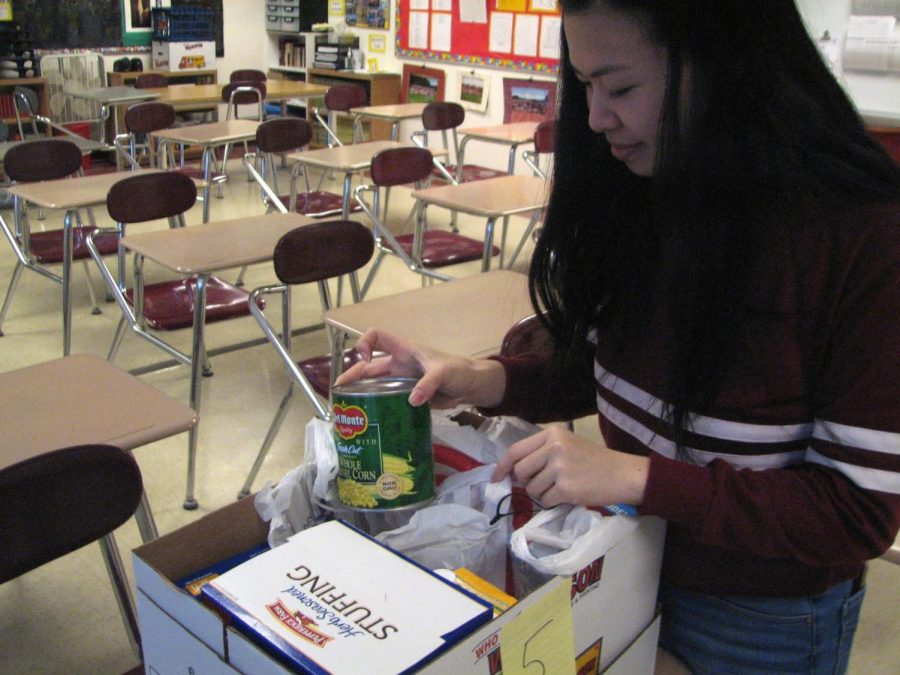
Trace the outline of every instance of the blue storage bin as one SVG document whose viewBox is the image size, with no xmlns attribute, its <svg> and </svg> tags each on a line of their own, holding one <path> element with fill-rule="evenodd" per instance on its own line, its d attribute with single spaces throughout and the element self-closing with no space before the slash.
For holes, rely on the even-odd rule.
<svg viewBox="0 0 900 675">
<path fill-rule="evenodd" d="M 166 42 L 205 41 L 211 41 L 215 39 L 213 25 L 214 13 L 212 9 L 200 7 L 166 7 L 164 8 L 152 8 L 152 40 Z"/>
</svg>

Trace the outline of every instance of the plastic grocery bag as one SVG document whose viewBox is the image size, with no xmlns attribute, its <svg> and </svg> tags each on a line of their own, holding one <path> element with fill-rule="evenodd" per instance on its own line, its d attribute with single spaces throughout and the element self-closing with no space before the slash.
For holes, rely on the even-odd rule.
<svg viewBox="0 0 900 675">
<path fill-rule="evenodd" d="M 489 482 L 494 465 L 486 465 L 468 471 L 451 475 L 440 486 L 434 503 L 417 510 L 405 526 L 378 534 L 376 539 L 431 569 L 445 568 L 452 570 L 463 566 L 502 589 L 506 585 L 506 552 L 510 529 L 509 520 L 505 518 L 494 519 L 500 502 L 511 489 L 508 479 L 497 484 Z"/>
<path fill-rule="evenodd" d="M 527 592 L 550 576 L 574 574 L 607 552 L 619 541 L 630 534 L 638 526 L 639 518 L 623 515 L 605 516 L 600 513 L 581 506 L 562 505 L 537 513 L 523 526 L 513 532 L 510 541 L 510 549 L 514 559 L 513 566 L 517 593 Z"/>
<path fill-rule="evenodd" d="M 463 408 L 448 410 L 432 411 L 432 434 L 436 441 L 457 449 L 484 464 L 497 463 L 510 445 L 515 442 L 540 431 L 540 427 L 515 417 L 483 417 L 476 415 L 468 415 L 469 423 L 461 424 L 457 421 L 460 417 L 460 413 L 466 414 Z"/>
<path fill-rule="evenodd" d="M 320 504 L 326 498 L 330 483 L 332 491 L 337 470 L 336 453 L 332 439 L 330 425 L 316 417 L 306 427 L 304 455 L 299 466 L 285 474 L 274 486 L 268 481 L 255 497 L 254 505 L 261 519 L 270 523 L 268 541 L 272 548 L 283 543 L 292 535 L 310 526 L 327 520 L 331 515 Z"/>
</svg>

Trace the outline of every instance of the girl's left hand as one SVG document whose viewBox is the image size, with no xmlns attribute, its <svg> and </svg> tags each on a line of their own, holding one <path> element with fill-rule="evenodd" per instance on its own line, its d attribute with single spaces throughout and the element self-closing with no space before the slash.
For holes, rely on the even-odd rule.
<svg viewBox="0 0 900 675">
<path fill-rule="evenodd" d="M 538 501 L 546 508 L 563 503 L 579 504 L 587 506 L 620 503 L 638 505 L 642 502 L 649 464 L 649 458 L 615 451 L 576 435 L 562 426 L 553 425 L 512 445 L 498 463 L 491 480 L 497 482 L 511 473 L 523 484 L 529 496 Z"/>
</svg>

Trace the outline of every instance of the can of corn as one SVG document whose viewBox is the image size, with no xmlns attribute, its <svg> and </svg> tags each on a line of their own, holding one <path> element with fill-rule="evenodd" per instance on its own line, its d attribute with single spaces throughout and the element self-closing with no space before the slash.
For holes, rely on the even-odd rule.
<svg viewBox="0 0 900 675">
<path fill-rule="evenodd" d="M 420 506 L 434 497 L 434 463 L 431 436 L 431 418 L 428 404 L 413 408 L 407 401 L 415 382 L 414 378 L 372 378 L 332 387 L 331 406 L 334 439 L 338 458 L 338 500 L 346 507 L 357 509 L 392 509 Z"/>
</svg>

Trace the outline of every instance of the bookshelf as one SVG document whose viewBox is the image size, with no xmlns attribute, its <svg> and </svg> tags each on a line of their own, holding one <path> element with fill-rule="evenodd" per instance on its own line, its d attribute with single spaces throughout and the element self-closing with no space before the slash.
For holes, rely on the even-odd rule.
<svg viewBox="0 0 900 675">
<path fill-rule="evenodd" d="M 164 76 L 173 84 L 217 84 L 217 69 L 201 69 L 199 70 L 173 71 L 147 70 L 148 71 L 106 72 L 107 86 L 133 85 L 140 75 L 148 73 L 156 73 Z"/>
<path fill-rule="evenodd" d="M 38 113 L 44 116 L 49 116 L 49 100 L 47 90 L 47 80 L 43 77 L 25 77 L 19 78 L 0 79 L 0 116 L 10 127 L 14 127 L 16 123 L 13 99 L 13 91 L 16 86 L 23 86 L 33 89 L 37 93 L 39 105 Z"/>
<path fill-rule="evenodd" d="M 293 79 L 327 85 L 350 81 L 362 85 L 368 92 L 368 105 L 399 103 L 401 76 L 396 73 L 373 73 L 345 70 L 330 70 L 313 68 L 316 44 L 328 41 L 330 34 L 318 32 L 289 32 L 268 30 L 268 77 L 272 79 Z M 366 136 L 374 140 L 386 140 L 390 138 L 391 123 L 377 121 L 367 122 L 363 123 Z M 311 110 L 304 109 L 303 102 L 297 104 L 288 106 L 313 121 Z M 318 124 L 313 124 L 317 135 L 314 142 L 318 145 L 325 145 L 324 130 L 319 134 Z M 313 98 L 308 100 L 311 107 L 324 105 L 322 98 Z M 351 130 L 338 130 L 341 137 L 351 138 Z"/>
<path fill-rule="evenodd" d="M 327 33 L 289 33 L 268 31 L 269 42 L 268 61 L 270 71 L 280 72 L 289 77 L 284 79 L 301 79 L 306 72 L 307 66 L 313 64 L 316 43 L 327 40 Z"/>
</svg>

